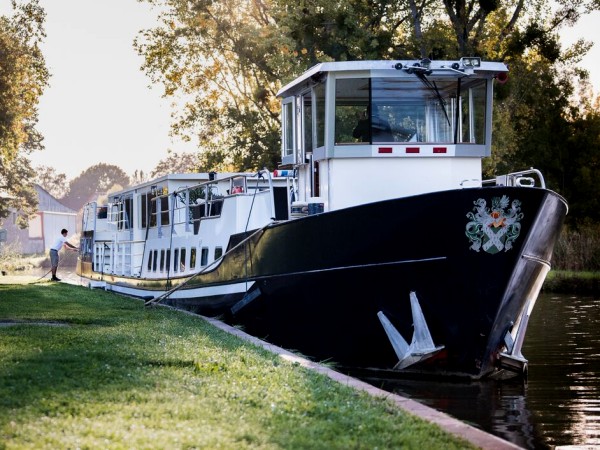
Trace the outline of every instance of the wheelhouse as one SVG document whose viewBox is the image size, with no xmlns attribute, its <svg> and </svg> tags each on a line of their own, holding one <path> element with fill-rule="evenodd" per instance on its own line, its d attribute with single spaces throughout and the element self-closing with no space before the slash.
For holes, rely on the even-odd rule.
<svg viewBox="0 0 600 450">
<path fill-rule="evenodd" d="M 417 62 L 375 61 L 322 63 L 281 89 L 278 95 L 282 98 L 282 168 L 297 168 L 300 172 L 299 200 L 307 201 L 311 197 L 321 197 L 326 210 L 352 206 L 354 197 L 357 204 L 369 200 L 367 191 L 371 191 L 372 200 L 453 188 L 466 185 L 481 185 L 481 158 L 491 155 L 491 143 L 493 78 L 508 71 L 502 63 L 481 62 L 476 57 L 457 61 L 432 62 L 427 60 Z M 376 185 L 361 193 L 351 185 L 357 171 L 369 170 L 372 158 L 390 158 L 390 164 L 383 171 L 378 162 Z M 434 183 L 415 180 L 416 172 L 423 176 L 423 169 L 434 175 Z M 336 185 L 343 188 L 346 194 L 332 192 Z M 390 185 L 393 189 L 387 195 L 381 190 Z M 429 168 L 420 167 L 425 163 L 430 164 Z"/>
</svg>

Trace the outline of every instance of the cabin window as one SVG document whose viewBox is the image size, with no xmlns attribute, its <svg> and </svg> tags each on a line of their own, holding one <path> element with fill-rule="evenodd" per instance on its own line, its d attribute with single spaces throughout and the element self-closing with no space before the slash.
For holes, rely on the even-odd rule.
<svg viewBox="0 0 600 450">
<path fill-rule="evenodd" d="M 294 139 L 295 135 L 294 130 L 295 120 L 294 101 L 294 97 L 284 100 L 282 107 L 282 128 L 283 132 L 282 137 L 282 160 L 283 164 L 290 164 L 294 162 L 293 154 L 294 156 L 295 141 Z"/>
<path fill-rule="evenodd" d="M 166 258 L 165 267 L 168 269 L 166 270 L 170 270 L 171 251 L 170 249 L 169 249 L 167 249 L 166 252 Z"/>
<path fill-rule="evenodd" d="M 206 247 L 202 247 L 201 252 L 201 260 L 200 264 L 202 268 L 208 264 L 208 248 Z"/>
<path fill-rule="evenodd" d="M 107 206 L 97 207 L 97 218 L 100 219 L 107 219 L 108 214 L 108 210 Z"/>
<path fill-rule="evenodd" d="M 118 218 L 118 230 L 130 229 L 132 228 L 133 220 L 133 199 L 130 197 L 125 199 L 119 203 Z"/>
<path fill-rule="evenodd" d="M 223 251 L 222 247 L 216 247 L 215 250 L 214 255 L 214 259 L 216 260 L 218 259 L 222 256 L 223 252 Z"/>
<path fill-rule="evenodd" d="M 147 270 L 150 271 L 151 271 L 153 258 L 152 259 L 153 253 L 151 250 L 148 255 Z"/>
<path fill-rule="evenodd" d="M 154 250 L 153 253 L 153 261 L 152 269 L 155 273 L 157 270 L 157 257 L 158 255 L 157 250 Z"/>
<path fill-rule="evenodd" d="M 155 216 L 156 208 L 156 203 L 154 200 L 157 195 L 150 193 L 146 194 L 142 194 L 140 197 L 141 219 L 141 227 L 146 228 L 149 221 L 151 227 L 156 225 L 156 214 Z"/>
<path fill-rule="evenodd" d="M 146 228 L 148 223 L 150 227 L 157 227 L 157 218 L 159 205 L 156 203 L 160 203 L 160 210 L 161 224 L 162 226 L 170 224 L 169 201 L 168 195 L 160 196 L 159 197 L 151 193 L 140 195 L 141 228 Z"/>
<path fill-rule="evenodd" d="M 174 266 L 173 268 L 174 272 L 178 272 L 179 270 L 179 264 L 178 266 L 179 258 L 179 249 L 175 249 L 174 252 Z"/>
<path fill-rule="evenodd" d="M 165 250 L 161 250 L 160 253 L 160 267 L 159 271 L 162 272 L 164 271 L 165 261 Z"/>
<path fill-rule="evenodd" d="M 186 248 L 181 248 L 180 255 L 180 271 L 182 271 L 182 272 L 186 270 Z"/>
<path fill-rule="evenodd" d="M 170 222 L 169 202 L 169 198 L 168 195 L 166 195 L 160 198 L 161 206 L 161 225 L 168 225 Z"/>
<path fill-rule="evenodd" d="M 148 211 L 147 204 L 148 199 L 146 194 L 142 194 L 141 196 L 140 194 L 140 224 L 142 229 L 147 227 L 147 212 Z"/>
<path fill-rule="evenodd" d="M 114 199 L 111 199 L 111 203 L 109 207 L 108 214 L 108 219 L 109 223 L 116 224 L 118 224 L 119 220 L 120 211 L 119 209 L 118 200 Z"/>
<path fill-rule="evenodd" d="M 196 257 L 197 249 L 194 247 L 193 246 L 190 250 L 190 269 L 195 269 L 196 265 Z"/>
<path fill-rule="evenodd" d="M 230 193 L 233 194 L 239 194 L 247 192 L 246 182 L 246 178 L 244 177 L 236 177 L 231 180 L 230 185 Z M 214 207 L 214 202 L 212 202 L 212 203 Z M 220 215 L 220 210 L 219 213 Z"/>
</svg>

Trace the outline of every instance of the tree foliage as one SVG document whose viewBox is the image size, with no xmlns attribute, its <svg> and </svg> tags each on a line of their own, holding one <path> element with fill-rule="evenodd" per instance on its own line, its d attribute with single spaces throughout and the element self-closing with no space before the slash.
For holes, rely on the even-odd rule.
<svg viewBox="0 0 600 450">
<path fill-rule="evenodd" d="M 163 82 L 166 96 L 178 95 L 187 100 L 173 126 L 175 133 L 196 135 L 201 146 L 208 154 L 220 154 L 221 149 L 228 149 L 224 159 L 206 157 L 205 163 L 215 164 L 210 169 L 221 169 L 232 166 L 247 170 L 256 165 L 273 165 L 278 158 L 278 107 L 275 95 L 279 86 L 278 80 L 288 75 L 276 59 L 282 54 L 280 43 L 283 35 L 276 33 L 266 5 L 259 0 L 248 1 L 226 0 L 213 3 L 209 1 L 150 0 L 168 9 L 162 16 L 162 27 L 147 31 L 137 42 L 137 48 L 145 58 L 144 68 L 154 81 Z M 264 55 L 272 55 L 268 60 Z"/>
<path fill-rule="evenodd" d="M 135 170 L 133 174 L 130 177 L 130 181 L 131 185 L 136 185 L 148 181 L 148 175 L 142 170 Z"/>
<path fill-rule="evenodd" d="M 65 197 L 69 190 L 66 174 L 57 172 L 55 168 L 43 165 L 35 168 L 35 173 L 34 182 L 38 184 L 54 197 L 58 199 Z"/>
<path fill-rule="evenodd" d="M 99 194 L 103 194 L 110 190 L 114 185 L 118 185 L 124 188 L 130 184 L 129 178 L 125 172 L 117 166 L 100 163 L 87 169 L 69 183 L 69 191 L 66 197 L 62 198 L 62 203 L 74 210 L 79 210 L 87 203 L 94 200 Z"/>
<path fill-rule="evenodd" d="M 600 220 L 600 186 L 597 182 L 600 178 L 600 110 L 598 108 L 587 115 L 579 117 L 574 121 L 570 134 L 565 142 L 565 146 L 569 149 L 570 154 L 569 163 L 565 169 L 565 178 L 572 180 L 569 191 L 565 194 L 570 200 L 570 210 L 575 217 L 590 220 L 596 223 Z"/>
<path fill-rule="evenodd" d="M 154 169 L 150 172 L 151 177 L 158 177 L 172 173 L 182 173 L 199 172 L 199 162 L 198 155 L 189 153 L 178 153 L 169 151 L 167 158 L 160 161 Z"/>
<path fill-rule="evenodd" d="M 27 156 L 31 152 L 42 149 L 42 137 L 35 127 L 38 119 L 37 105 L 43 90 L 47 85 L 49 76 L 39 45 L 45 36 L 43 26 L 45 15 L 37 0 L 32 0 L 24 4 L 18 4 L 13 0 L 12 4 L 14 12 L 12 16 L 0 16 L 0 192 L 4 193 L 0 208 L 0 219 L 7 217 L 10 208 L 22 212 L 18 222 L 25 227 L 29 215 L 33 214 L 37 205 L 37 198 L 32 182 L 34 174 Z"/>
</svg>

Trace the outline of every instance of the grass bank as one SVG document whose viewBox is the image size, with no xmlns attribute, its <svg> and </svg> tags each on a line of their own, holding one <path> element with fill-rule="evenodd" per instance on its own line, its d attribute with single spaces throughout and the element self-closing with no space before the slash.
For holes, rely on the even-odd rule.
<svg viewBox="0 0 600 450">
<path fill-rule="evenodd" d="M 245 342 L 212 326 L 199 318 L 163 308 L 144 309 L 143 303 L 102 291 L 94 291 L 72 285 L 43 283 L 34 285 L 0 285 L 0 448 L 170 448 L 251 449 L 444 448 L 472 448 L 469 444 L 446 433 L 436 426 L 403 412 L 390 402 L 352 389 Z"/>
<path fill-rule="evenodd" d="M 550 292 L 566 294 L 574 294 L 600 296 L 600 272 L 571 271 L 563 270 L 551 270 L 547 276 L 542 289 L 545 292 Z"/>
</svg>

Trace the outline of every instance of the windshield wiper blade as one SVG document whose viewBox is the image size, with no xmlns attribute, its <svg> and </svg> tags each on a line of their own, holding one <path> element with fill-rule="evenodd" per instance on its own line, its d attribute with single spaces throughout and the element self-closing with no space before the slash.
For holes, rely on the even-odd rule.
<svg viewBox="0 0 600 450">
<path fill-rule="evenodd" d="M 436 81 L 432 82 L 427 78 L 425 70 L 413 70 L 413 72 L 420 80 L 426 87 L 435 92 L 438 101 L 442 109 L 447 120 L 449 127 L 451 124 L 447 111 L 446 107 L 446 103 L 439 91 L 439 90 L 435 82 Z"/>
</svg>

